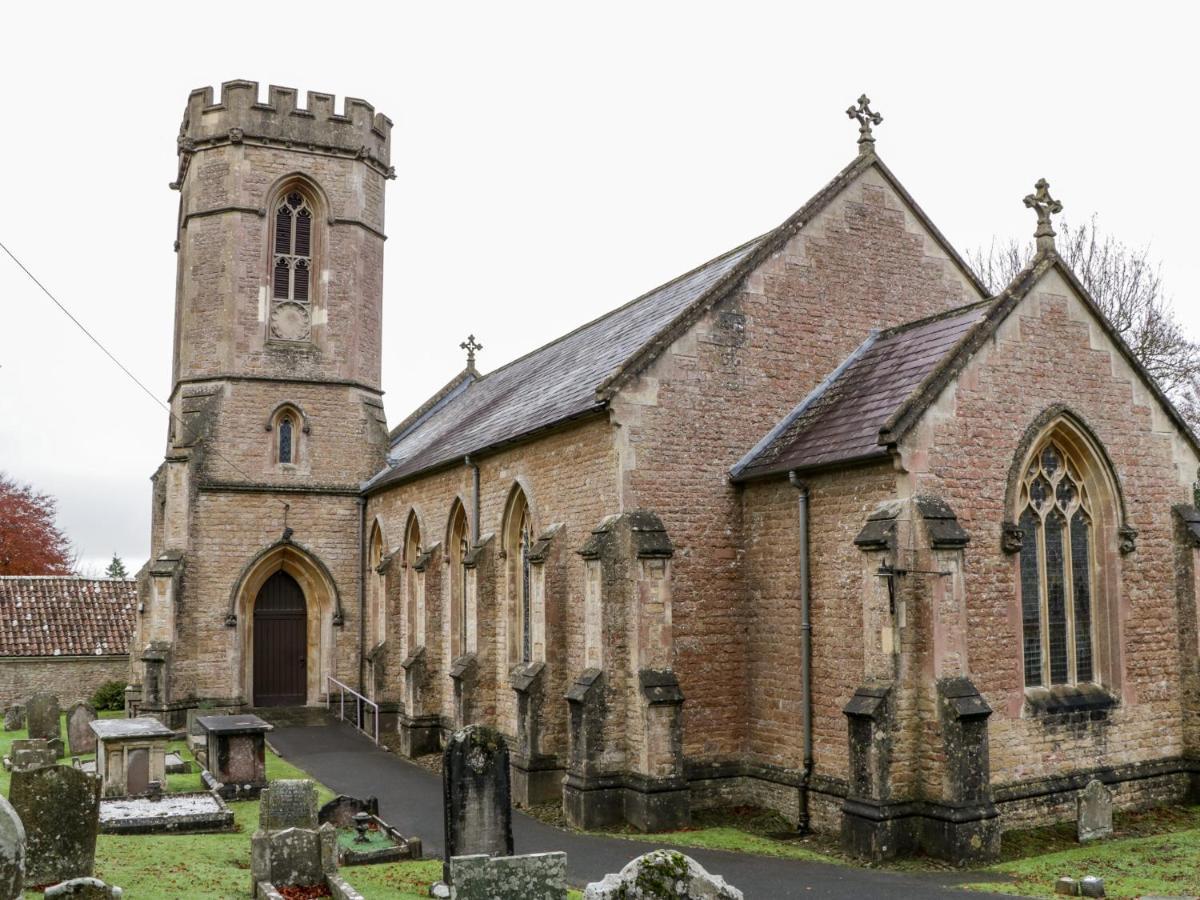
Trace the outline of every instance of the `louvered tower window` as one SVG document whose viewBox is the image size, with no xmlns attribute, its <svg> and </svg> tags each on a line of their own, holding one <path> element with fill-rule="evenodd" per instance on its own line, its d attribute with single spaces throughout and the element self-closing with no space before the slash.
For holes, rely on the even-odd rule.
<svg viewBox="0 0 1200 900">
<path fill-rule="evenodd" d="M 311 205 L 300 191 L 290 191 L 284 195 L 275 211 L 273 256 L 271 337 L 278 340 L 293 341 L 309 340 L 311 332 L 310 298 L 311 294 L 313 227 L 313 215 Z"/>
<path fill-rule="evenodd" d="M 1056 442 L 1047 442 L 1038 450 L 1024 473 L 1021 485 L 1021 513 L 1017 523 L 1024 533 L 1020 558 L 1020 584 L 1025 682 L 1028 688 L 1091 682 L 1096 678 L 1093 649 L 1093 516 L 1090 498 L 1077 466 Z"/>
</svg>

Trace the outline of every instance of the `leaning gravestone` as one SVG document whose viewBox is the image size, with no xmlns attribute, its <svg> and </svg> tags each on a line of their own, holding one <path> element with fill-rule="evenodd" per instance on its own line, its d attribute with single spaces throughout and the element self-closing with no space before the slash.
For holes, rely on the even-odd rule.
<svg viewBox="0 0 1200 900">
<path fill-rule="evenodd" d="M 57 697 L 51 693 L 41 692 L 34 695 L 27 704 L 28 737 L 36 739 L 48 740 L 56 753 L 56 758 L 63 756 L 60 721 L 61 711 Z"/>
<path fill-rule="evenodd" d="M 96 840 L 99 824 L 100 780 L 82 771 L 59 764 L 25 771 L 13 771 L 8 798 L 24 826 L 27 840 L 26 881 L 32 885 L 52 884 L 71 879 L 91 876 L 94 869 Z"/>
<path fill-rule="evenodd" d="M 260 815 L 260 828 L 264 831 L 280 831 L 291 828 L 314 829 L 318 827 L 318 799 L 315 782 L 305 779 L 282 779 L 271 781 L 261 794 Z"/>
<path fill-rule="evenodd" d="M 79 702 L 70 707 L 67 716 L 67 728 L 68 742 L 71 755 L 76 756 L 91 754 L 96 752 L 96 736 L 89 724 L 97 719 L 96 711 L 89 703 Z"/>
<path fill-rule="evenodd" d="M 25 724 L 25 711 L 23 705 L 15 704 L 5 708 L 4 719 L 4 725 L 5 731 L 16 731 L 22 729 Z"/>
<path fill-rule="evenodd" d="M 503 737 L 497 730 L 484 726 L 472 725 L 454 733 L 443 753 L 443 780 L 445 835 L 444 880 L 450 881 L 450 862 L 451 857 L 484 854 L 490 856 L 513 856 L 508 748 Z"/>
<path fill-rule="evenodd" d="M 0 796 L 0 900 L 12 900 L 21 896 L 24 882 L 26 855 L 26 834 L 21 820 L 11 804 Z"/>
<path fill-rule="evenodd" d="M 1086 842 L 1111 835 L 1113 830 L 1113 805 L 1112 792 L 1099 781 L 1093 778 L 1079 795 L 1077 803 L 1077 837 L 1080 842 Z"/>
<path fill-rule="evenodd" d="M 656 850 L 630 861 L 618 874 L 609 874 L 600 882 L 587 884 L 583 900 L 744 900 L 743 893 L 725 882 L 720 876 L 710 874 L 690 857 L 676 851 Z"/>
<path fill-rule="evenodd" d="M 110 886 L 99 879 L 89 877 L 74 879 L 52 886 L 45 891 L 44 898 L 60 898 L 60 900 L 104 900 L 120 900 L 123 896 L 123 891 L 120 887 Z"/>
</svg>

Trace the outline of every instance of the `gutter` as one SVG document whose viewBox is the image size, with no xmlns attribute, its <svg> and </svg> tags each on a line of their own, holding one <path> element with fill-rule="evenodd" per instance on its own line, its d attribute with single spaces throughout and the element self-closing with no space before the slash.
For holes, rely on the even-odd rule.
<svg viewBox="0 0 1200 900">
<path fill-rule="evenodd" d="M 813 746 L 811 672 L 812 642 L 811 611 L 811 591 L 809 545 L 809 489 L 793 469 L 789 474 L 789 481 L 798 491 L 799 562 L 801 633 L 801 689 L 803 749 L 803 769 L 799 787 L 797 832 L 804 835 L 810 831 L 809 790 L 814 765 Z"/>
</svg>

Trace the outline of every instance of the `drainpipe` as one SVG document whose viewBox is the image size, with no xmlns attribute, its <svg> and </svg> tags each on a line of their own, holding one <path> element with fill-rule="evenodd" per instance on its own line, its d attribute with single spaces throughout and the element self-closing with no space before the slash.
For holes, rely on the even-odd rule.
<svg viewBox="0 0 1200 900">
<path fill-rule="evenodd" d="M 478 465 L 468 456 L 464 456 L 464 464 L 472 470 L 472 507 L 471 530 L 471 542 L 472 548 L 478 544 L 480 536 L 480 471 Z"/>
<path fill-rule="evenodd" d="M 807 485 L 801 480 L 793 469 L 788 475 L 789 481 L 798 491 L 799 568 L 801 621 L 801 697 L 803 742 L 803 767 L 798 799 L 798 818 L 797 831 L 802 834 L 810 831 L 809 798 L 808 794 L 814 763 L 813 752 L 811 672 L 812 649 L 810 564 L 809 553 L 809 493 Z"/>
<path fill-rule="evenodd" d="M 366 633 L 365 614 L 366 592 L 365 588 L 366 572 L 366 557 L 364 545 L 364 541 L 366 510 L 366 497 L 360 496 L 357 500 L 359 514 L 358 519 L 358 562 L 359 574 L 358 585 L 359 617 L 358 692 L 365 695 L 365 649 Z"/>
</svg>

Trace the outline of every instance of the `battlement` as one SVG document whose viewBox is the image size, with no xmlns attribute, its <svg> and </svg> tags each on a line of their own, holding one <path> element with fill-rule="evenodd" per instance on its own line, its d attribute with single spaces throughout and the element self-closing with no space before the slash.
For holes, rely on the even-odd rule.
<svg viewBox="0 0 1200 900">
<path fill-rule="evenodd" d="M 308 91 L 305 106 L 299 106 L 297 89 L 270 85 L 268 103 L 258 103 L 258 82 L 235 80 L 222 83 L 219 100 L 215 102 L 211 86 L 193 90 L 189 96 L 180 135 L 181 150 L 201 149 L 204 145 L 227 142 L 259 141 L 353 154 L 378 162 L 386 170 L 390 164 L 390 137 L 392 121 L 363 100 L 346 97 L 343 115 L 334 114 L 335 97 L 330 94 Z"/>
</svg>

